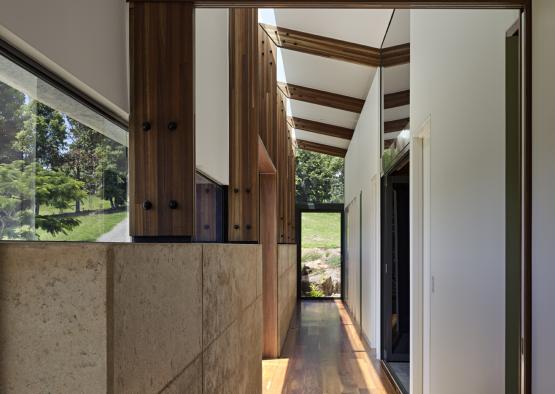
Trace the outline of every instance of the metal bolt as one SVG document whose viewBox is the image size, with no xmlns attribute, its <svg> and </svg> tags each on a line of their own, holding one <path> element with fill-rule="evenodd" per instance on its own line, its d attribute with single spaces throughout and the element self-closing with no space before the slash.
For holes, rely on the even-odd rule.
<svg viewBox="0 0 555 394">
<path fill-rule="evenodd" d="M 177 129 L 177 123 L 173 121 L 172 121 L 168 123 L 168 126 L 167 126 L 170 131 L 173 131 Z"/>
<path fill-rule="evenodd" d="M 145 132 L 150 130 L 151 129 L 151 125 L 148 121 L 144 121 L 146 122 L 143 122 L 142 127 Z"/>
<path fill-rule="evenodd" d="M 234 230 L 235 228 L 236 230 L 240 228 L 241 227 L 237 224 L 235 224 L 234 226 Z"/>
<path fill-rule="evenodd" d="M 173 200 L 170 200 L 168 205 L 170 209 L 175 209 L 179 206 L 178 205 L 177 201 Z"/>
<path fill-rule="evenodd" d="M 153 204 L 149 200 L 145 200 L 143 203 L 143 207 L 145 210 L 149 210 L 152 209 Z"/>
</svg>

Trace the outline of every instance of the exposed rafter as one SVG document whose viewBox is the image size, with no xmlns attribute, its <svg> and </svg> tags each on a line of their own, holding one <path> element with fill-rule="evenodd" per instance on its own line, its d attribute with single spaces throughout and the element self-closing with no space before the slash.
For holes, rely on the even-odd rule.
<svg viewBox="0 0 555 394">
<path fill-rule="evenodd" d="M 314 133 L 350 140 L 353 136 L 354 130 L 347 128 L 319 122 L 294 117 L 289 119 L 291 124 L 295 129 L 302 130 Z"/>
<path fill-rule="evenodd" d="M 364 105 L 364 100 L 360 99 L 328 92 L 296 85 L 290 84 L 279 83 L 278 86 L 287 97 L 294 100 L 309 102 L 314 104 L 332 107 L 338 109 L 357 113 L 361 112 Z"/>
<path fill-rule="evenodd" d="M 385 67 L 393 66 L 410 63 L 410 43 L 402 44 L 403 45 L 394 46 L 382 49 L 382 65 Z"/>
<path fill-rule="evenodd" d="M 404 130 L 407 126 L 409 124 L 410 120 L 409 118 L 406 118 L 402 119 L 385 122 L 384 125 L 384 133 L 391 133 L 400 131 Z"/>
<path fill-rule="evenodd" d="M 410 90 L 404 90 L 406 91 L 395 92 L 397 93 L 386 94 L 384 97 L 384 108 L 386 109 L 403 106 L 410 104 Z"/>
<path fill-rule="evenodd" d="M 379 67 L 381 59 L 380 49 L 363 45 L 331 38 L 271 25 L 261 24 L 261 25 L 268 35 L 277 46 L 287 49 L 349 62 L 374 67 Z"/>
<path fill-rule="evenodd" d="M 297 144 L 298 148 L 309 151 L 311 151 L 344 158 L 346 154 L 347 150 L 342 148 L 326 145 L 304 140 L 297 139 Z"/>
</svg>

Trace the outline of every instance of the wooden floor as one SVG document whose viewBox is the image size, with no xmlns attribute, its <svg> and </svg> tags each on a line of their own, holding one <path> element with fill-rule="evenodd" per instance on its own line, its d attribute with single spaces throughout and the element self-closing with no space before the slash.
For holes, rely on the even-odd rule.
<svg viewBox="0 0 555 394">
<path fill-rule="evenodd" d="M 327 393 L 331 394 L 348 393 L 369 393 L 373 394 L 396 393 L 386 377 L 378 361 L 367 352 L 359 335 L 341 301 L 303 301 L 300 305 L 291 325 L 285 346 L 284 353 L 279 360 L 263 360 L 263 393 Z"/>
</svg>

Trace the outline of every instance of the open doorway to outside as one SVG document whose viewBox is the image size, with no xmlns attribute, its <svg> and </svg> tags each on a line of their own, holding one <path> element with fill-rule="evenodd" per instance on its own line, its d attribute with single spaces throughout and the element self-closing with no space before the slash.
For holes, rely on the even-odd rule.
<svg viewBox="0 0 555 394">
<path fill-rule="evenodd" d="M 343 290 L 343 241 L 344 237 L 343 230 L 343 204 L 325 204 L 315 205 L 311 204 L 298 207 L 298 220 L 300 232 L 299 237 L 300 243 L 298 264 L 299 274 L 299 294 L 302 299 L 309 299 L 342 298 Z"/>
</svg>

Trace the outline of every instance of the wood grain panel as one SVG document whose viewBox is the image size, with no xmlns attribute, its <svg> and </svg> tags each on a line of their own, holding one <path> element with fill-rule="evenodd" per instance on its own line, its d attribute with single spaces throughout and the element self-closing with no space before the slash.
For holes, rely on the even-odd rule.
<svg viewBox="0 0 555 394">
<path fill-rule="evenodd" d="M 345 157 L 347 150 L 345 149 L 331 146 L 312 142 L 311 141 L 301 140 L 297 139 L 297 143 L 299 148 L 305 150 L 341 157 Z"/>
<path fill-rule="evenodd" d="M 278 172 L 278 243 L 287 243 L 287 221 L 288 171 L 288 137 L 286 107 L 286 100 L 281 91 L 276 90 L 277 104 L 276 110 L 277 122 L 277 129 L 278 153 L 276 165 Z"/>
<path fill-rule="evenodd" d="M 364 100 L 329 92 L 292 84 L 279 83 L 278 86 L 287 97 L 291 99 L 313 103 L 314 104 L 326 106 L 357 113 L 361 112 L 364 105 Z"/>
<path fill-rule="evenodd" d="M 135 3 L 130 5 L 130 49 L 131 87 L 129 148 L 130 178 L 130 235 L 135 236 L 157 236 L 188 237 L 194 235 L 195 165 L 193 55 L 194 51 L 193 20 L 193 7 L 190 3 Z M 152 208 L 147 210 L 142 207 L 145 201 L 152 203 Z M 170 200 L 178 204 L 175 209 L 170 209 Z M 171 122 L 175 122 L 175 129 L 171 130 L 167 127 Z M 147 122 L 149 127 L 143 127 Z"/>
<path fill-rule="evenodd" d="M 296 129 L 302 130 L 306 131 L 334 137 L 339 138 L 351 140 L 355 130 L 351 129 L 337 126 L 319 122 L 294 117 L 290 119 L 290 124 Z"/>
<path fill-rule="evenodd" d="M 410 61 L 410 43 L 384 48 L 382 50 L 382 66 L 387 67 L 409 63 Z"/>
<path fill-rule="evenodd" d="M 396 92 L 394 93 L 384 95 L 384 109 L 388 109 L 403 106 L 410 104 L 410 90 L 406 90 L 404 91 Z"/>
<path fill-rule="evenodd" d="M 247 8 L 230 9 L 229 26 L 230 53 L 229 58 L 230 66 L 230 180 L 228 202 L 229 221 L 228 237 L 230 241 L 258 241 L 259 237 L 258 160 L 259 106 L 258 76 L 259 72 L 257 58 L 258 50 L 258 14 L 256 9 Z"/>
<path fill-rule="evenodd" d="M 275 162 L 278 148 L 277 141 L 277 131 L 276 133 L 277 121 L 276 113 L 277 99 L 276 92 L 277 86 L 276 47 L 259 24 L 258 29 L 258 42 L 259 48 L 258 52 L 260 104 L 259 119 L 259 133 L 263 143 L 269 154 L 273 162 Z"/>
<path fill-rule="evenodd" d="M 530 3 L 530 0 L 421 0 L 309 0 L 170 0 L 174 2 L 184 2 L 193 3 L 197 7 L 249 7 L 272 8 L 288 8 L 292 7 L 299 8 L 334 8 L 338 9 L 349 8 L 365 8 L 372 9 L 395 8 L 428 9 L 444 9 L 448 8 L 463 9 L 519 8 L 527 7 Z M 131 3 L 150 2 L 166 2 L 169 0 L 127 0 Z"/>
<path fill-rule="evenodd" d="M 391 133 L 400 131 L 404 130 L 407 126 L 409 124 L 410 120 L 409 118 L 406 118 L 402 119 L 385 122 L 384 125 L 384 133 Z"/>
<path fill-rule="evenodd" d="M 379 67 L 381 60 L 380 49 L 345 41 L 317 35 L 272 25 L 260 24 L 276 45 L 282 48 L 353 63 L 374 67 Z"/>
<path fill-rule="evenodd" d="M 258 167 L 260 191 L 260 243 L 262 244 L 263 278 L 263 357 L 274 358 L 279 356 L 278 313 L 278 282 L 277 239 L 278 223 L 277 218 L 278 212 L 277 171 L 261 139 L 259 137 L 259 156 Z"/>
</svg>

